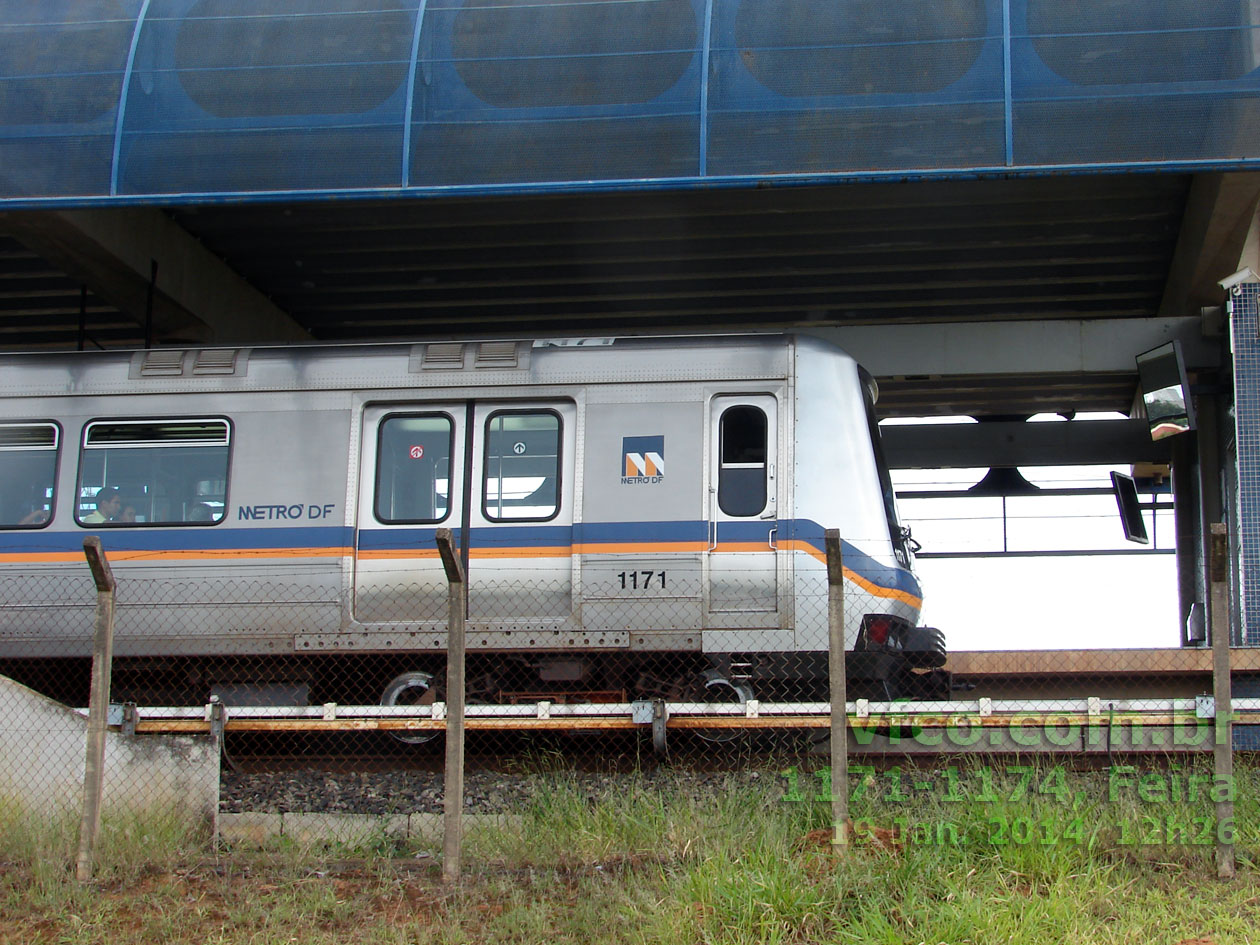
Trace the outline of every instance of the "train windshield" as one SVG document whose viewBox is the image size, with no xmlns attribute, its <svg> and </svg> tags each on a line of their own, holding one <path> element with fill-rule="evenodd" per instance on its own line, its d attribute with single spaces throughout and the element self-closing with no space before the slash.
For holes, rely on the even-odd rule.
<svg viewBox="0 0 1260 945">
<path fill-rule="evenodd" d="M 878 473 L 881 494 L 890 537 L 897 558 L 905 567 L 910 567 L 910 557 L 905 534 L 899 522 L 895 502 L 895 493 L 882 445 L 882 439 L 874 409 L 873 380 L 864 375 L 863 391 L 868 425 Z"/>
</svg>

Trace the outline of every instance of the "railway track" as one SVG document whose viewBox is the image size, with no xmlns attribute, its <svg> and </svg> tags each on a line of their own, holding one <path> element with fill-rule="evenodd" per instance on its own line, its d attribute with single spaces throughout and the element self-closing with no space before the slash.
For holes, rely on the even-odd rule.
<svg viewBox="0 0 1260 945">
<path fill-rule="evenodd" d="M 1013 752 L 1063 755 L 1126 752 L 1191 754 L 1212 749 L 1214 709 L 1210 699 L 1106 699 L 1096 698 L 1059 700 L 976 700 L 952 702 L 850 702 L 848 720 L 851 750 L 862 755 L 958 755 Z M 467 706 L 464 722 L 473 746 L 527 742 L 531 738 L 567 739 L 566 744 L 608 742 L 640 750 L 645 739 L 658 756 L 666 754 L 674 744 L 722 757 L 740 740 L 770 740 L 776 735 L 826 736 L 831 722 L 828 703 L 768 703 L 720 704 L 648 702 L 554 705 L 542 700 L 534 704 Z M 447 722 L 444 703 L 419 706 L 232 707 L 216 703 L 198 707 L 112 707 L 111 723 L 130 734 L 213 733 L 234 738 L 283 739 L 289 744 L 316 736 L 339 739 L 347 748 L 365 737 L 392 736 L 408 744 L 382 737 L 376 740 L 387 747 L 362 760 L 366 763 L 385 754 L 407 763 L 426 753 L 425 745 L 439 740 Z M 1260 699 L 1239 699 L 1234 704 L 1235 744 L 1243 749 L 1260 747 Z"/>
</svg>

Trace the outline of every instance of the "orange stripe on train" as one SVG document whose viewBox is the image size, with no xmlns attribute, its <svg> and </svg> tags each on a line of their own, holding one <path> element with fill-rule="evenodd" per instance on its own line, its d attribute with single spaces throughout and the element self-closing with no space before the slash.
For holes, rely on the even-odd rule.
<svg viewBox="0 0 1260 945">
<path fill-rule="evenodd" d="M 637 554 L 698 552 L 708 550 L 707 542 L 682 542 L 641 543 L 586 543 L 572 546 L 504 547 L 484 547 L 471 549 L 471 558 L 476 559 L 566 558 L 574 554 Z M 128 550 L 107 551 L 109 560 L 117 562 L 196 560 L 228 560 L 276 558 L 334 558 L 355 555 L 354 549 L 344 547 L 316 547 L 312 548 L 230 549 L 178 550 L 170 551 Z M 905 591 L 876 584 L 846 566 L 843 570 L 846 579 L 873 596 L 898 601 L 916 608 L 922 606 L 922 598 Z M 43 564 L 76 563 L 84 560 L 81 552 L 0 553 L 0 563 Z M 437 559 L 437 549 L 416 548 L 412 549 L 379 549 L 359 551 L 355 557 L 366 561 Z M 724 553 L 740 553 L 770 550 L 768 543 L 754 542 L 720 543 L 715 550 Z M 794 540 L 782 542 L 780 548 L 805 554 L 825 564 L 826 554 L 807 542 Z"/>
<path fill-rule="evenodd" d="M 574 544 L 573 549 L 574 554 L 641 554 L 698 552 L 707 550 L 708 544 L 702 541 L 679 541 L 654 543 L 634 542 L 627 543 L 615 542 L 598 542 Z"/>
</svg>

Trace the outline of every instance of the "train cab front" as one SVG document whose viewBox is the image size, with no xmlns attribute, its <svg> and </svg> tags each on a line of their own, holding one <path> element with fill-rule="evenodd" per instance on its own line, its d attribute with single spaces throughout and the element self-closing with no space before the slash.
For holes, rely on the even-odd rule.
<svg viewBox="0 0 1260 945">
<path fill-rule="evenodd" d="M 872 375 L 860 369 L 866 420 L 872 444 L 884 523 L 892 554 L 892 567 L 885 572 L 880 583 L 892 583 L 875 607 L 863 616 L 855 646 L 845 657 L 851 696 L 886 701 L 905 699 L 930 701 L 947 700 L 953 687 L 950 675 L 943 667 L 946 661 L 945 637 L 941 630 L 917 625 L 923 596 L 914 568 L 914 555 L 921 549 L 908 528 L 901 524 L 896 501 L 896 493 L 883 449 L 882 438 L 875 410 L 879 389 Z"/>
</svg>

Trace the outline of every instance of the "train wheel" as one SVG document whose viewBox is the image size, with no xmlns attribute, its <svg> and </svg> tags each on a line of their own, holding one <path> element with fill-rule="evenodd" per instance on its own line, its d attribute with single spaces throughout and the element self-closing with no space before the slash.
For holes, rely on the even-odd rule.
<svg viewBox="0 0 1260 945">
<path fill-rule="evenodd" d="M 700 674 L 698 679 L 699 701 L 711 704 L 743 704 L 754 698 L 752 687 L 745 681 L 733 681 L 716 669 L 710 669 Z M 695 729 L 696 736 L 704 741 L 715 744 L 729 743 L 742 738 L 745 733 L 743 729 L 736 728 Z"/>
<path fill-rule="evenodd" d="M 382 694 L 380 704 L 384 706 L 419 706 L 430 705 L 439 700 L 438 686 L 434 685 L 435 675 L 430 673 L 421 671 L 410 671 L 399 675 L 388 684 Z M 406 744 L 417 745 L 427 743 L 438 736 L 438 731 L 419 731 L 415 732 L 391 732 L 392 737 Z"/>
</svg>

